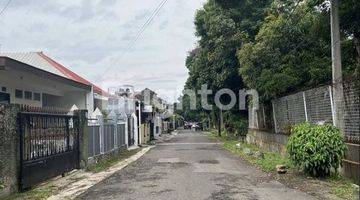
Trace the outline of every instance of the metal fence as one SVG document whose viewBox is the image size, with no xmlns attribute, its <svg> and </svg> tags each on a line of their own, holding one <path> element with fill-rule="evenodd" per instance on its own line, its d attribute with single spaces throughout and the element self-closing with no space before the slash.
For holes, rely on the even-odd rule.
<svg viewBox="0 0 360 200">
<path fill-rule="evenodd" d="M 343 163 L 343 168 L 346 176 L 353 179 L 359 183 L 360 149 L 360 81 L 355 78 L 346 77 L 340 85 L 331 85 L 319 87 L 273 100 L 270 105 L 261 105 L 259 110 L 249 109 L 249 127 L 253 129 L 263 129 L 274 130 L 275 133 L 284 133 L 289 134 L 292 126 L 303 122 L 318 123 L 324 124 L 325 123 L 337 125 L 344 135 L 348 150 Z M 334 106 L 335 101 L 334 90 L 335 87 L 343 89 L 343 98 L 341 102 L 336 102 L 339 106 L 337 112 Z M 260 139 L 272 143 L 271 138 L 280 138 L 281 134 L 268 135 Z M 333 123 L 338 115 L 340 117 L 337 124 Z M 270 125 L 266 122 L 271 122 Z"/>
<path fill-rule="evenodd" d="M 88 134 L 88 158 L 93 157 L 98 155 L 105 154 L 117 149 L 125 147 L 126 145 L 125 137 L 126 133 L 126 122 L 110 119 L 105 120 L 101 118 L 97 119 L 89 119 L 89 123 L 86 130 Z"/>
<path fill-rule="evenodd" d="M 79 167 L 79 118 L 76 116 L 44 113 L 26 112 L 22 112 L 18 114 L 18 122 L 20 141 L 20 172 L 19 176 L 21 189 L 26 189 L 43 181 L 68 172 Z"/>
<path fill-rule="evenodd" d="M 317 88 L 316 88 L 290 95 L 272 101 L 272 112 L 274 123 L 274 128 L 276 133 L 285 133 L 289 132 L 289 128 L 294 125 L 304 122 L 317 123 L 327 123 L 332 124 L 334 123 L 335 115 L 333 92 L 333 86 L 322 86 Z M 343 114 L 343 122 L 341 129 L 343 131 L 347 141 L 359 143 L 360 141 L 360 118 L 359 111 L 360 107 L 359 98 L 359 83 L 351 79 L 347 79 L 343 82 L 344 100 L 340 105 L 341 105 L 340 109 Z"/>
<path fill-rule="evenodd" d="M 22 160 L 27 161 L 38 159 L 43 157 L 50 156 L 63 153 L 74 150 L 77 146 L 78 136 L 77 137 L 78 132 L 77 127 L 74 126 L 74 120 L 78 118 L 70 115 L 49 114 L 43 113 L 37 113 L 23 112 L 19 114 L 19 125 L 22 132 L 21 134 Z"/>
<path fill-rule="evenodd" d="M 360 81 L 358 80 L 353 80 L 349 79 L 351 80 L 346 80 L 343 85 L 344 95 L 344 102 L 341 107 L 340 109 L 342 109 L 344 113 L 344 122 L 342 130 L 343 130 L 346 137 L 348 141 L 352 141 L 356 143 L 360 144 L 360 89 Z"/>
<path fill-rule="evenodd" d="M 333 113 L 331 93 L 331 86 L 323 86 L 318 88 L 317 88 L 298 93 L 280 98 L 272 101 L 274 124 L 276 132 L 281 132 L 285 133 L 289 131 L 289 128 L 293 125 L 301 123 L 307 121 L 311 123 L 333 123 Z"/>
</svg>

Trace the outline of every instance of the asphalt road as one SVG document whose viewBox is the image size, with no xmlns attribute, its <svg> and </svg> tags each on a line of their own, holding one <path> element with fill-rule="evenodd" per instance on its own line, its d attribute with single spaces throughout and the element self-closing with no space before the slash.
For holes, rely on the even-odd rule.
<svg viewBox="0 0 360 200">
<path fill-rule="evenodd" d="M 173 138 L 168 142 L 159 144 L 141 158 L 105 180 L 89 189 L 88 191 L 79 197 L 79 199 L 119 199 L 130 200 L 134 199 L 159 200 L 170 200 L 181 199 L 198 200 L 217 199 L 221 200 L 234 199 L 266 199 L 287 200 L 314 199 L 305 193 L 288 188 L 280 183 L 271 179 L 264 173 L 258 170 L 236 156 L 226 151 L 221 149 L 220 145 L 200 132 L 180 131 L 178 135 Z"/>
</svg>

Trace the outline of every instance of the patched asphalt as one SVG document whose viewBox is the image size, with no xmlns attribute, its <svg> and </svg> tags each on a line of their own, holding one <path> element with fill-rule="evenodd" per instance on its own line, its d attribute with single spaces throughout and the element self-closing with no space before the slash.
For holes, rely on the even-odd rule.
<svg viewBox="0 0 360 200">
<path fill-rule="evenodd" d="M 266 174 L 256 169 L 245 161 L 221 148 L 220 144 L 206 136 L 201 132 L 193 132 L 184 130 L 167 142 L 159 144 L 142 157 L 125 168 L 117 172 L 108 178 L 96 185 L 92 187 L 86 192 L 78 197 L 78 199 L 115 199 L 134 200 L 138 199 L 155 200 L 173 200 L 177 199 L 182 200 L 206 200 L 217 199 L 221 200 L 236 199 L 297 200 L 303 200 L 314 199 L 313 197 L 303 192 L 288 188 L 280 183 L 272 179 Z"/>
</svg>

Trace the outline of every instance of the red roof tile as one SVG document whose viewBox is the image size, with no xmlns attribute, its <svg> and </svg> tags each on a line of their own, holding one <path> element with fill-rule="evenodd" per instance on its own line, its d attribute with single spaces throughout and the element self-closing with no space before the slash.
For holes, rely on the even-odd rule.
<svg viewBox="0 0 360 200">
<path fill-rule="evenodd" d="M 48 62 L 55 68 L 59 71 L 65 76 L 70 79 L 84 84 L 91 85 L 93 86 L 94 92 L 95 93 L 105 96 L 108 96 L 108 93 L 103 90 L 99 87 L 87 80 L 73 72 L 59 63 L 47 56 L 43 53 L 42 52 L 38 52 L 39 57 L 40 56 Z"/>
</svg>

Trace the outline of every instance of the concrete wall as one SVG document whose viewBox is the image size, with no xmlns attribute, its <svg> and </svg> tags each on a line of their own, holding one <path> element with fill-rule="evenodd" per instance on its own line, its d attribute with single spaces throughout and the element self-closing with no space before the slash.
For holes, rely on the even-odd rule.
<svg viewBox="0 0 360 200">
<path fill-rule="evenodd" d="M 281 134 L 277 134 L 263 131 L 254 129 L 249 129 L 249 131 L 246 137 L 246 139 L 247 143 L 255 145 L 262 149 L 266 151 L 275 152 L 280 154 L 284 156 L 286 155 L 286 145 L 288 141 L 289 136 L 287 135 Z"/>
<path fill-rule="evenodd" d="M 0 167 L 0 198 L 18 190 L 18 178 L 17 180 L 20 165 L 19 142 L 20 142 L 19 137 L 17 130 L 17 121 L 16 123 L 17 115 L 17 110 L 14 106 L 6 105 L 0 105 Z"/>
</svg>

